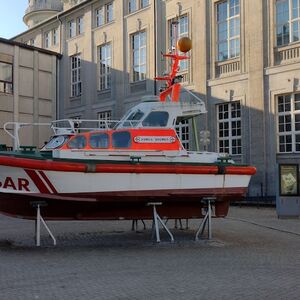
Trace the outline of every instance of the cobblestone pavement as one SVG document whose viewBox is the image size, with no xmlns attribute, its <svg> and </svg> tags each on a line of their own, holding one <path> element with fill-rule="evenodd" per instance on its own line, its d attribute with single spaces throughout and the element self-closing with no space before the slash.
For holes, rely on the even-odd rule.
<svg viewBox="0 0 300 300">
<path fill-rule="evenodd" d="M 51 241 L 43 231 L 41 248 L 35 248 L 33 237 L 35 224 L 31 221 L 21 220 L 0 216 L 0 300 L 55 299 L 219 299 L 300 299 L 300 220 L 277 220 L 274 208 L 246 208 L 232 207 L 228 218 L 213 220 L 213 240 L 194 242 L 193 239 L 198 223 L 194 221 L 190 222 L 190 230 L 173 229 L 173 220 L 168 223 L 176 239 L 174 244 L 169 243 L 166 235 L 162 234 L 162 244 L 152 243 L 149 222 L 145 231 L 141 228 L 139 232 L 131 232 L 131 222 L 48 222 L 58 240 L 58 247 L 51 246 Z"/>
</svg>

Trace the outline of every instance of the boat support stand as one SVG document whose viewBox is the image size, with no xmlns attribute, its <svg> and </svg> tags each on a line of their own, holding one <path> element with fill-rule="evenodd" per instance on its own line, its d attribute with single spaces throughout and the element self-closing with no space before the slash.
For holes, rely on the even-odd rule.
<svg viewBox="0 0 300 300">
<path fill-rule="evenodd" d="M 37 211 L 35 227 L 35 236 L 36 246 L 39 247 L 40 245 L 40 239 L 41 223 L 43 224 L 53 241 L 53 245 L 56 246 L 56 239 L 52 233 L 50 229 L 41 215 L 40 208 L 40 207 L 47 206 L 47 203 L 42 201 L 37 201 L 39 202 L 32 202 L 31 204 Z"/>
<path fill-rule="evenodd" d="M 160 202 L 151 202 L 147 203 L 148 206 L 152 206 L 153 210 L 153 214 L 152 233 L 152 239 L 154 236 L 154 232 L 155 234 L 157 243 L 158 243 L 162 240 L 160 240 L 159 223 L 161 224 L 168 234 L 170 236 L 171 242 L 174 242 L 174 238 L 173 235 L 167 227 L 166 225 L 157 212 L 156 207 L 162 205 L 162 203 Z"/>
<path fill-rule="evenodd" d="M 206 227 L 207 227 L 208 237 L 207 235 L 208 240 L 211 240 L 212 238 L 212 212 L 211 203 L 215 201 L 217 199 L 215 198 L 211 197 L 207 197 L 202 199 L 202 203 L 206 204 L 207 210 L 203 220 L 202 221 L 198 230 L 195 237 L 195 241 L 198 241 L 199 239 L 199 235 L 202 236 Z"/>
</svg>

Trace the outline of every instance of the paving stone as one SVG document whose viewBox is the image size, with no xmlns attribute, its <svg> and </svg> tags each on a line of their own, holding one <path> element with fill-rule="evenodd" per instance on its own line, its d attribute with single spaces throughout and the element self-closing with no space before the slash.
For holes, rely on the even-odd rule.
<svg viewBox="0 0 300 300">
<path fill-rule="evenodd" d="M 165 233 L 161 235 L 163 242 L 159 244 L 151 241 L 151 225 L 147 221 L 147 230 L 140 229 L 138 233 L 131 231 L 131 222 L 48 222 L 58 241 L 56 248 L 51 245 L 51 240 L 43 230 L 42 237 L 42 247 L 38 248 L 34 247 L 34 222 L 0 216 L 0 299 L 6 300 L 90 299 L 222 299 L 300 299 L 300 220 L 278 220 L 273 208 L 246 208 L 232 207 L 228 219 L 213 219 L 213 241 L 193 241 L 199 221 L 191 221 L 189 230 L 173 229 L 173 221 L 168 222 L 176 240 L 173 244 L 168 241 L 168 237 Z"/>
</svg>

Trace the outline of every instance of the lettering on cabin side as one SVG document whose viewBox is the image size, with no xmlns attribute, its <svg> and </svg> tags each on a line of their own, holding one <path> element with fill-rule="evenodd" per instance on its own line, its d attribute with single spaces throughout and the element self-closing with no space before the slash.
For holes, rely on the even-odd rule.
<svg viewBox="0 0 300 300">
<path fill-rule="evenodd" d="M 176 141 L 175 137 L 169 136 L 136 136 L 134 139 L 135 142 L 138 143 L 157 143 L 166 144 L 173 143 Z"/>
<path fill-rule="evenodd" d="M 29 182 L 27 179 L 23 178 L 18 178 L 15 180 L 11 177 L 6 177 L 2 182 L 0 179 L 0 188 L 11 190 L 25 191 L 30 192 L 29 186 Z"/>
</svg>

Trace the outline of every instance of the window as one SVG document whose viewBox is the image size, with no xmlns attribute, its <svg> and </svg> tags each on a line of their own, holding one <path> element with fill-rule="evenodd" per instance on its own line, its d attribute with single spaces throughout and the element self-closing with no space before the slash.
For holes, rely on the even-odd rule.
<svg viewBox="0 0 300 300">
<path fill-rule="evenodd" d="M 99 123 L 98 127 L 101 128 L 105 129 L 106 128 L 111 127 L 109 126 L 113 123 L 111 122 L 110 122 L 112 118 L 112 112 L 110 111 L 101 111 L 103 112 L 99 112 L 97 115 L 98 120 L 100 120 Z"/>
<path fill-rule="evenodd" d="M 13 66 L 11 63 L 1 62 L 0 60 L 0 92 L 10 94 L 14 93 L 13 92 Z"/>
<path fill-rule="evenodd" d="M 110 89 L 111 85 L 111 44 L 109 43 L 99 47 L 99 90 L 101 90 Z"/>
<path fill-rule="evenodd" d="M 112 112 L 110 111 L 101 111 L 103 112 L 99 112 L 98 115 L 97 114 L 99 120 L 111 120 L 112 116 Z"/>
<path fill-rule="evenodd" d="M 147 60 L 146 53 L 146 33 L 147 32 L 143 31 L 132 35 L 132 78 L 133 82 L 141 81 L 146 79 L 146 58 Z"/>
<path fill-rule="evenodd" d="M 108 148 L 109 144 L 109 138 L 108 134 L 104 133 L 99 133 L 95 134 L 91 134 L 90 139 L 90 144 L 91 148 Z"/>
<path fill-rule="evenodd" d="M 96 27 L 98 27 L 103 25 L 106 23 L 112 22 L 113 20 L 113 2 L 109 3 L 104 6 L 97 8 L 95 12 L 96 20 Z"/>
<path fill-rule="evenodd" d="M 276 34 L 277 46 L 285 45 L 294 42 L 299 41 L 300 37 L 300 0 L 276 0 Z"/>
<path fill-rule="evenodd" d="M 75 136 L 73 139 L 72 138 L 68 144 L 68 147 L 71 149 L 82 149 L 86 147 L 86 140 L 85 136 L 79 135 Z"/>
<path fill-rule="evenodd" d="M 172 19 L 169 23 L 170 40 L 169 43 L 171 50 L 175 49 L 177 41 L 178 40 L 183 37 L 188 37 L 189 35 L 189 22 L 188 15 L 183 15 L 185 16 L 182 16 L 177 19 Z M 182 60 L 179 65 L 180 69 L 180 71 L 183 71 L 188 69 L 188 60 Z M 179 54 L 183 55 L 184 53 L 179 52 Z M 176 34 L 175 28 L 177 28 L 177 32 Z M 176 24 L 177 22 L 177 26 L 175 26 Z"/>
<path fill-rule="evenodd" d="M 45 149 L 55 149 L 62 146 L 69 138 L 68 136 L 64 136 L 60 135 L 61 136 L 56 136 L 51 139 L 45 146 Z"/>
<path fill-rule="evenodd" d="M 131 145 L 131 136 L 129 132 L 125 131 L 123 132 L 114 132 L 112 135 L 112 144 L 114 148 L 129 148 Z"/>
<path fill-rule="evenodd" d="M 167 125 L 169 117 L 169 113 L 164 111 L 153 111 L 143 120 L 142 124 L 146 127 L 164 127 Z"/>
<path fill-rule="evenodd" d="M 113 21 L 113 3 L 110 3 L 106 5 L 106 22 L 108 23 Z"/>
<path fill-rule="evenodd" d="M 75 20 L 71 20 L 69 23 L 69 37 L 71 38 L 76 36 L 76 22 Z"/>
<path fill-rule="evenodd" d="M 300 152 L 300 94 L 293 94 L 289 95 L 283 95 L 277 97 L 277 111 L 278 149 L 279 153 Z"/>
<path fill-rule="evenodd" d="M 129 0 L 128 3 L 128 12 L 131 13 L 137 10 L 137 0 Z"/>
<path fill-rule="evenodd" d="M 52 32 L 49 32 L 45 33 L 45 48 L 49 48 L 51 45 L 51 37 L 50 33 Z"/>
<path fill-rule="evenodd" d="M 240 56 L 240 0 L 228 0 L 217 4 L 217 16 L 216 14 L 217 22 L 217 60 L 222 61 Z"/>
<path fill-rule="evenodd" d="M 141 2 L 140 1 L 141 5 L 140 3 L 141 8 L 144 8 L 148 6 L 149 4 L 149 0 L 140 0 Z"/>
<path fill-rule="evenodd" d="M 53 45 L 57 45 L 58 43 L 58 29 L 56 28 L 55 30 L 54 28 L 52 32 L 53 36 Z"/>
<path fill-rule="evenodd" d="M 96 26 L 98 27 L 104 25 L 104 7 L 102 7 L 96 10 Z"/>
<path fill-rule="evenodd" d="M 149 6 L 149 0 L 128 0 L 128 13 L 132 13 L 138 10 L 146 7 Z"/>
<path fill-rule="evenodd" d="M 77 18 L 77 34 L 79 35 L 83 33 L 84 32 L 83 17 L 82 15 L 81 17 Z"/>
<path fill-rule="evenodd" d="M 181 141 L 181 142 L 183 146 L 186 150 L 189 150 L 189 136 L 190 138 L 189 129 L 189 122 L 188 120 L 184 120 L 180 122 L 176 122 L 176 126 L 175 128 L 178 136 Z"/>
<path fill-rule="evenodd" d="M 218 121 L 218 146 L 219 152 L 223 153 L 227 153 L 233 155 L 242 154 L 241 131 L 241 110 L 240 101 L 233 102 L 217 105 Z"/>
<path fill-rule="evenodd" d="M 126 120 L 123 124 L 124 127 L 135 127 L 137 126 L 144 115 L 144 114 L 145 113 L 138 109 L 138 110 L 131 113 L 129 115 L 126 119 Z"/>
<path fill-rule="evenodd" d="M 79 54 L 71 57 L 71 97 L 80 96 L 82 91 L 81 76 L 81 58 Z"/>
</svg>

